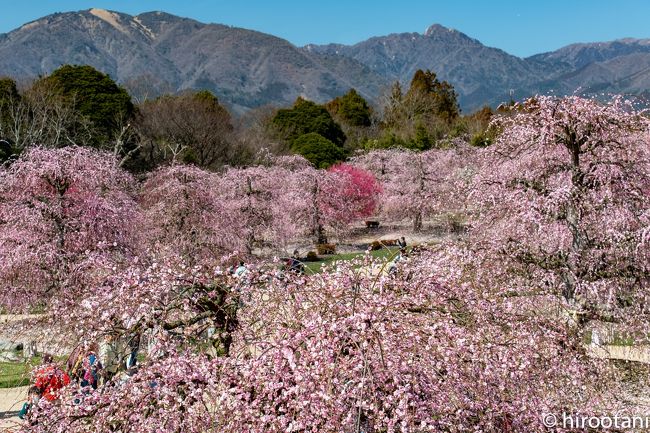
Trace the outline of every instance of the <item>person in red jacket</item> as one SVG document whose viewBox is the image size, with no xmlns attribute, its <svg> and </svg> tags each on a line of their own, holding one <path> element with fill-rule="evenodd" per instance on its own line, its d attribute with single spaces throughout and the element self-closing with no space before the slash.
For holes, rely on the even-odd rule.
<svg viewBox="0 0 650 433">
<path fill-rule="evenodd" d="M 67 373 L 60 368 L 56 363 L 54 363 L 51 355 L 43 355 L 43 364 L 33 372 L 34 386 L 42 392 L 42 397 L 51 402 L 57 400 L 59 396 L 59 391 L 70 383 L 70 379 Z"/>
</svg>

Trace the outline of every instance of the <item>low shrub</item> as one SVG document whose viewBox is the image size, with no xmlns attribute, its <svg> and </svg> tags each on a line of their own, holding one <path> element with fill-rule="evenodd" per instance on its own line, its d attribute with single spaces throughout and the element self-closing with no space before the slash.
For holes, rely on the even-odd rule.
<svg viewBox="0 0 650 433">
<path fill-rule="evenodd" d="M 308 262 L 313 262 L 318 261 L 320 260 L 316 252 L 314 251 L 309 251 L 306 256 L 305 261 Z"/>
<path fill-rule="evenodd" d="M 335 254 L 336 252 L 336 245 L 334 244 L 318 244 L 317 247 L 317 253 L 318 255 L 322 255 Z"/>
<path fill-rule="evenodd" d="M 388 239 L 384 240 L 376 240 L 371 243 L 369 247 L 370 250 L 374 251 L 379 250 L 385 247 L 396 246 L 398 245 L 399 240 L 397 239 Z"/>
</svg>

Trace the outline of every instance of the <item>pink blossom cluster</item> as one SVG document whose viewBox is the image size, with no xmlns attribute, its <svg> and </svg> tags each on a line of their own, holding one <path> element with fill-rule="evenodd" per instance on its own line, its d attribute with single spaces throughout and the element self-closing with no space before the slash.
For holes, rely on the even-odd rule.
<svg viewBox="0 0 650 433">
<path fill-rule="evenodd" d="M 633 110 L 620 99 L 604 105 L 595 101 L 576 97 L 564 98 L 539 97 L 525 103 L 510 115 L 497 119 L 495 126 L 503 131 L 495 144 L 483 151 L 483 167 L 475 180 L 471 197 L 478 208 L 471 235 L 482 252 L 477 254 L 482 263 L 497 260 L 500 267 L 479 265 L 481 272 L 489 273 L 485 278 L 497 280 L 515 290 L 531 290 L 559 295 L 577 315 L 580 321 L 594 320 L 645 323 L 650 279 L 650 245 L 648 238 L 650 199 L 650 122 L 646 116 Z"/>
<path fill-rule="evenodd" d="M 53 292 L 60 291 L 65 298 L 75 299 L 75 289 L 89 286 L 101 276 L 96 274 L 103 268 L 120 265 L 136 252 L 138 211 L 134 179 L 118 168 L 110 155 L 83 148 L 68 148 L 53 150 L 35 148 L 5 170 L 0 170 L 0 282 L 0 301 L 15 310 L 45 302 Z M 98 268 L 95 262 L 100 262 L 104 265 Z"/>
<path fill-rule="evenodd" d="M 329 171 L 315 170 L 302 158 L 277 158 L 277 164 L 228 170 L 220 175 L 190 166 L 174 165 L 157 169 L 141 184 L 120 168 L 109 154 L 85 148 L 70 147 L 52 150 L 35 148 L 0 173 L 0 249 L 2 256 L 0 263 L 0 301 L 14 310 L 46 305 L 51 296 L 61 304 L 79 298 L 77 291 L 91 289 L 108 275 L 126 267 L 135 257 L 143 261 L 181 255 L 190 264 L 216 262 L 224 255 L 236 251 L 250 255 L 254 248 L 268 247 L 277 252 L 293 241 L 327 228 L 338 230 L 373 211 L 379 187 L 371 174 L 343 165 Z"/>
<path fill-rule="evenodd" d="M 538 415 L 566 407 L 583 408 L 604 401 L 609 392 L 588 378 L 602 371 L 579 350 L 571 349 L 571 338 L 562 325 L 549 317 L 521 314 L 520 308 L 498 294 L 483 293 L 463 284 L 451 285 L 437 277 L 449 264 L 439 252 L 424 252 L 413 257 L 394 277 L 368 278 L 359 273 L 356 262 L 324 275 L 281 277 L 262 269 L 253 270 L 246 284 L 177 264 L 155 265 L 136 278 L 133 272 L 115 278 L 115 287 L 130 287 L 143 297 L 129 303 L 128 290 L 117 289 L 121 296 L 111 298 L 114 313 L 123 313 L 112 322 L 134 329 L 144 323 L 163 328 L 158 335 L 160 346 L 133 376 L 84 394 L 69 386 L 58 403 L 41 405 L 38 424 L 29 431 L 194 432 L 198 431 L 253 432 L 311 431 L 315 432 L 368 431 L 404 432 L 439 431 L 544 431 Z M 192 343 L 202 333 L 203 325 L 218 325 L 217 314 L 203 315 L 204 298 L 226 286 L 231 286 L 222 308 L 237 302 L 236 327 L 220 329 L 231 334 L 232 342 L 226 356 L 198 350 Z M 70 319 L 97 333 L 107 331 L 91 314 Z M 191 292 L 184 303 L 177 298 L 182 291 Z M 184 322 L 176 328 L 165 325 Z"/>
<path fill-rule="evenodd" d="M 352 164 L 374 174 L 381 183 L 383 189 L 379 202 L 382 217 L 392 220 L 411 220 L 416 231 L 422 229 L 423 221 L 444 212 L 462 211 L 465 205 L 465 195 L 475 170 L 474 158 L 478 151 L 466 144 L 458 143 L 455 147 L 447 149 L 433 149 L 422 152 L 418 152 L 402 149 L 375 150 L 353 158 Z"/>
<path fill-rule="evenodd" d="M 71 339 L 91 341 L 138 334 L 149 343 L 146 358 L 138 368 L 93 391 L 68 385 L 55 403 L 42 402 L 34 413 L 39 423 L 24 428 L 33 432 L 431 432 L 545 432 L 543 413 L 616 413 L 636 407 L 619 401 L 622 386 L 610 361 L 591 357 L 585 343 L 588 326 L 607 322 L 647 336 L 650 271 L 650 138 L 647 118 L 619 100 L 606 104 L 580 98 L 537 97 L 498 117 L 492 126 L 499 132 L 496 143 L 482 150 L 463 145 L 418 153 L 402 150 L 375 150 L 328 171 L 317 171 L 298 157 L 270 158 L 259 167 L 233 168 L 217 174 L 179 165 L 156 170 L 140 186 L 103 154 L 85 149 L 33 150 L 0 174 L 0 243 L 3 304 L 14 310 L 41 303 L 53 322 L 67 331 Z M 234 258 L 269 245 L 282 247 L 291 239 L 345 229 L 353 220 L 376 214 L 412 220 L 417 231 L 426 219 L 448 211 L 461 213 L 469 223 L 468 235 L 414 248 L 388 272 L 367 272 L 388 263 L 365 257 L 308 275 L 280 272 L 276 263 L 253 263 L 237 278 L 223 269 Z"/>
</svg>

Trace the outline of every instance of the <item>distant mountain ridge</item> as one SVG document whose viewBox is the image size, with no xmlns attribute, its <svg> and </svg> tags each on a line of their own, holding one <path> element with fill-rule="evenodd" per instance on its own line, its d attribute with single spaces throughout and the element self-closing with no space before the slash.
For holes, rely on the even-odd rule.
<svg viewBox="0 0 650 433">
<path fill-rule="evenodd" d="M 26 24 L 6 34 L 0 34 L 0 76 L 33 77 L 48 73 L 63 64 L 90 64 L 124 83 L 140 81 L 142 85 L 175 91 L 190 88 L 209 89 L 237 112 L 265 104 L 288 105 L 299 95 L 322 103 L 354 87 L 367 99 L 375 102 L 395 79 L 407 84 L 417 69 L 432 69 L 442 79 L 451 82 L 457 90 L 462 108 L 467 112 L 486 104 L 495 105 L 513 98 L 518 99 L 537 93 L 573 94 L 577 92 L 592 95 L 609 93 L 645 94 L 650 88 L 650 40 L 624 39 L 609 42 L 573 44 L 555 51 L 520 59 L 497 48 L 488 47 L 461 32 L 434 23 L 423 33 L 403 33 L 374 37 L 353 45 L 332 44 L 297 47 L 283 39 L 256 31 L 215 24 L 207 24 L 161 12 L 148 12 L 136 16 L 100 9 L 53 14 Z"/>
<path fill-rule="evenodd" d="M 0 74 L 14 76 L 36 76 L 50 72 L 62 64 L 90 64 L 123 83 L 138 77 L 153 77 L 168 84 L 174 90 L 189 88 L 209 89 L 238 111 L 267 103 L 288 104 L 300 96 L 321 101 L 341 94 L 354 86 L 366 97 L 373 98 L 387 82 L 362 65 L 348 58 L 310 54 L 279 38 L 259 32 L 215 24 L 206 24 L 160 12 L 146 13 L 136 16 L 98 9 L 84 11 L 54 14 L 29 23 L 9 33 L 0 36 Z M 334 75 L 340 69 L 349 77 L 359 77 L 350 82 L 343 76 Z"/>
<path fill-rule="evenodd" d="M 437 73 L 439 77 L 452 83 L 459 94 L 459 101 L 464 108 L 476 108 L 483 104 L 496 103 L 508 100 L 510 89 L 521 89 L 536 78 L 537 70 L 524 60 L 508 54 L 501 50 L 487 47 L 462 33 L 439 25 L 432 25 L 423 34 L 415 33 L 404 33 L 372 38 L 351 46 L 336 45 L 314 46 L 307 46 L 307 50 L 314 52 L 336 53 L 357 60 L 391 81 L 399 80 L 407 84 L 417 69 L 430 69 Z"/>
</svg>

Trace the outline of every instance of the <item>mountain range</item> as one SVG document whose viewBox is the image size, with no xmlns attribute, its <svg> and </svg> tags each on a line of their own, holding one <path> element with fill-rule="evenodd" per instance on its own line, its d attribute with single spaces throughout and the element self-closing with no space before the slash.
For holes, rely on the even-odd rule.
<svg viewBox="0 0 650 433">
<path fill-rule="evenodd" d="M 288 105 L 300 96 L 322 103 L 353 88 L 372 102 L 377 102 L 394 81 L 407 84 L 417 69 L 431 69 L 455 87 L 462 109 L 467 112 L 485 105 L 495 105 L 511 99 L 519 99 L 538 93 L 602 95 L 612 93 L 646 95 L 650 86 L 650 40 L 624 39 L 608 42 L 574 44 L 554 51 L 520 59 L 497 48 L 488 47 L 461 32 L 434 23 L 423 33 L 403 33 L 374 37 L 353 45 L 340 44 L 296 46 L 285 40 L 265 33 L 219 24 L 207 24 L 161 12 L 144 13 L 136 16 L 100 9 L 52 14 L 26 24 L 6 34 L 0 34 L 0 74 L 22 79 L 46 74 L 63 64 L 90 64 L 124 84 L 132 93 L 149 95 L 191 88 L 211 90 L 236 113 L 267 104 Z"/>
</svg>

